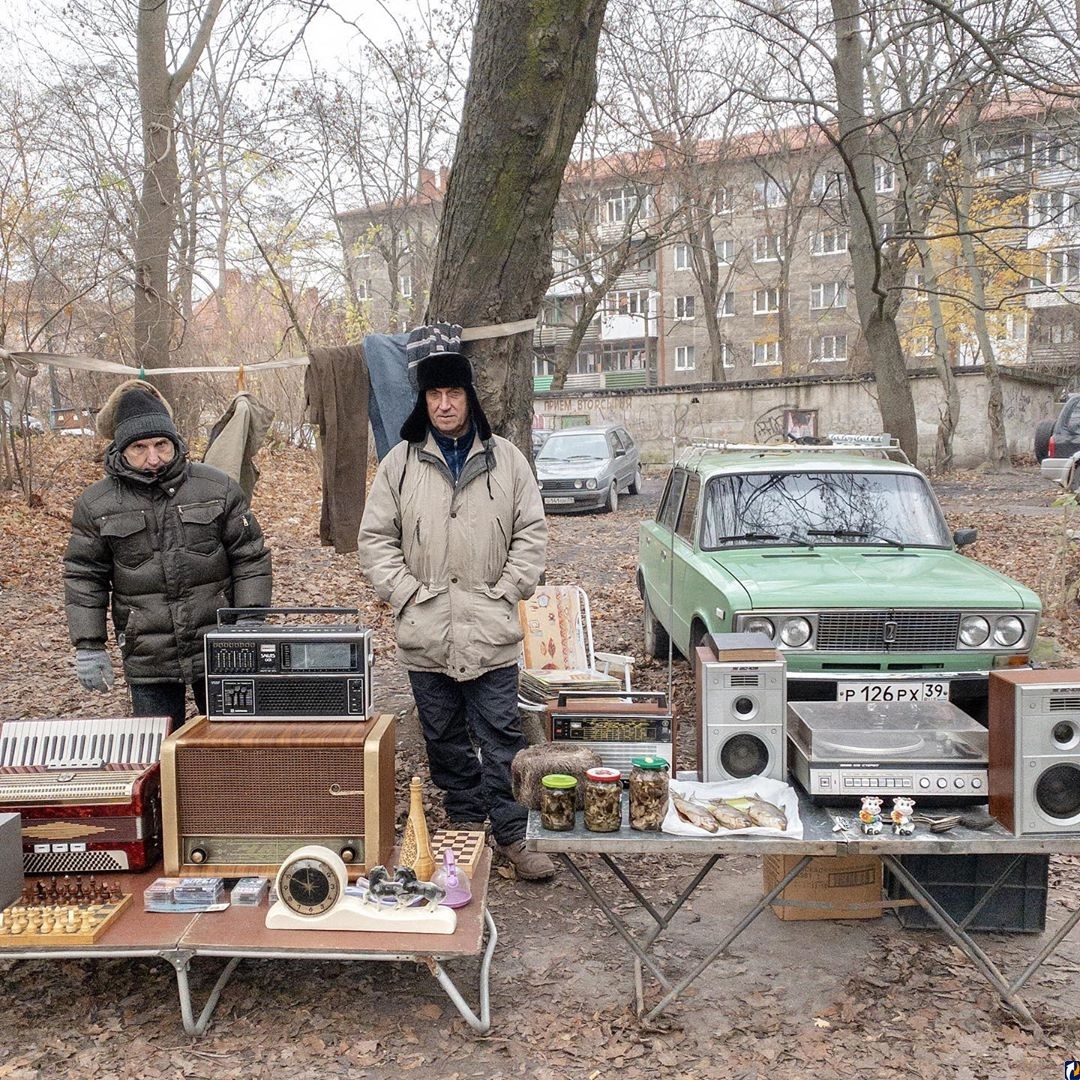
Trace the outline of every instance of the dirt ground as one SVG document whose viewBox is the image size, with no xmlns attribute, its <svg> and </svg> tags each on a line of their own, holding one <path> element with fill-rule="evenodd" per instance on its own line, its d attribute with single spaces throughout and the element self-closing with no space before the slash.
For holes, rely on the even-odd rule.
<svg viewBox="0 0 1080 1080">
<path fill-rule="evenodd" d="M 0 1078 L 294 1078 L 423 1076 L 443 1080 L 590 1080 L 606 1077 L 712 1080 L 772 1077 L 999 1078 L 1059 1075 L 1078 1045 L 1080 933 L 1074 933 L 1029 982 L 1024 994 L 1043 1031 L 1026 1031 L 1010 1018 L 970 963 L 936 932 L 903 930 L 894 917 L 847 921 L 783 922 L 767 912 L 653 1025 L 635 1017 L 631 954 L 569 873 L 563 868 L 552 884 L 519 883 L 506 870 L 493 874 L 488 902 L 500 935 L 491 972 L 491 1033 L 474 1034 L 426 970 L 412 963 L 382 964 L 280 960 L 241 962 L 204 1037 L 192 1039 L 182 1032 L 173 968 L 160 960 L 2 961 L 5 1009 L 0 1013 Z M 28 516 L 11 500 L 0 508 L 6 553 L 0 556 L 0 660 L 13 675 L 0 686 L 0 715 L 108 715 L 125 704 L 121 686 L 111 698 L 88 701 L 72 678 L 63 632 L 56 554 L 62 547 L 68 489 L 44 484 L 44 506 Z M 981 538 L 974 554 L 1039 590 L 1047 606 L 1044 652 L 1054 667 L 1077 664 L 1072 510 L 1052 506 L 1053 496 L 1030 464 L 1005 475 L 953 475 L 935 484 L 952 527 L 978 526 Z M 378 631 L 377 706 L 398 716 L 399 823 L 405 817 L 404 784 L 427 769 L 403 674 L 394 663 L 386 626 L 355 570 L 355 560 L 317 546 L 317 475 L 310 463 L 290 453 L 265 470 L 255 505 L 274 548 L 277 603 L 343 603 L 357 597 Z M 638 520 L 654 510 L 662 478 L 650 476 L 641 495 L 623 499 L 616 514 L 552 518 L 547 580 L 581 582 L 590 594 L 598 648 L 636 654 L 635 683 L 643 688 L 669 688 L 680 720 L 679 764 L 692 766 L 694 696 L 685 663 L 668 666 L 641 658 L 640 607 L 633 585 Z M 761 895 L 761 859 L 742 855 L 724 859 L 656 946 L 661 962 L 681 969 L 709 952 L 712 941 Z M 1080 902 L 1075 860 L 1054 856 L 1046 934 L 979 935 L 979 942 L 1006 971 L 1014 974 Z M 666 859 L 656 866 L 635 865 L 657 903 L 677 895 L 694 868 Z M 194 963 L 191 974 L 197 1006 L 209 992 L 221 966 L 207 957 Z M 451 964 L 451 974 L 475 1009 L 478 960 Z M 430 821 L 441 824 L 437 794 L 427 786 Z M 33 633 L 38 656 L 18 647 L 19 632 Z M 639 911 L 622 901 L 618 910 L 643 929 Z M 29 574 L 27 562 L 48 551 L 41 574 Z M 92 474 L 93 453 L 73 464 Z M 314 496 L 296 497 L 300 484 L 314 484 Z"/>
</svg>

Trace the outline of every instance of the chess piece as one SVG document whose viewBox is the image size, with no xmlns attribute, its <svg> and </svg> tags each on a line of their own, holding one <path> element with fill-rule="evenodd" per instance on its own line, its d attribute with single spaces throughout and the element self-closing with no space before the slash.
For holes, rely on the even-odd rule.
<svg viewBox="0 0 1080 1080">
<path fill-rule="evenodd" d="M 422 782 L 419 777 L 413 777 L 410 784 L 410 807 L 400 852 L 400 865 L 411 869 L 420 881 L 430 881 L 435 869 L 435 863 L 431 847 L 427 824 L 422 801 Z"/>
</svg>

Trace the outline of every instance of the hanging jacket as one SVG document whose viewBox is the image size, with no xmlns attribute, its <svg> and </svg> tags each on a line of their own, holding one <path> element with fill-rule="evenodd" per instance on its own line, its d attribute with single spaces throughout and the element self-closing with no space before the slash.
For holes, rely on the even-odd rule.
<svg viewBox="0 0 1080 1080">
<path fill-rule="evenodd" d="M 522 635 L 516 604 L 533 593 L 544 567 L 547 527 L 537 483 L 527 460 L 510 441 L 494 435 L 486 444 L 476 438 L 456 485 L 430 431 L 423 443 L 398 442 L 380 464 L 368 497 L 359 531 L 359 564 L 380 598 L 389 603 L 395 615 L 398 658 L 408 670 L 440 671 L 459 681 L 473 680 L 486 671 L 516 663 Z"/>
<path fill-rule="evenodd" d="M 271 598 L 271 555 L 264 545 L 263 534 L 238 483 L 214 467 L 188 461 L 183 445 L 172 463 L 155 478 L 131 468 L 113 444 L 106 453 L 105 477 L 81 493 L 74 506 L 71 534 L 64 559 L 65 604 L 71 640 L 76 648 L 103 649 L 106 641 L 106 610 L 109 604 L 128 682 L 184 681 L 189 684 L 204 674 L 203 636 L 216 625 L 218 608 L 269 606 Z"/>
</svg>

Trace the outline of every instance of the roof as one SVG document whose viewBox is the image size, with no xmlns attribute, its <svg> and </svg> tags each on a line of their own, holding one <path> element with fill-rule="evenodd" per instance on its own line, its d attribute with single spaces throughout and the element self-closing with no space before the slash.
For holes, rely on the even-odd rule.
<svg viewBox="0 0 1080 1080">
<path fill-rule="evenodd" d="M 676 464 L 698 472 L 727 471 L 733 468 L 754 471 L 779 468 L 790 471 L 809 467 L 832 471 L 854 469 L 872 471 L 919 471 L 909 461 L 896 441 L 887 436 L 857 438 L 853 437 L 831 436 L 832 442 L 825 444 L 743 444 L 723 442 L 698 442 L 686 447 L 677 457 Z"/>
</svg>

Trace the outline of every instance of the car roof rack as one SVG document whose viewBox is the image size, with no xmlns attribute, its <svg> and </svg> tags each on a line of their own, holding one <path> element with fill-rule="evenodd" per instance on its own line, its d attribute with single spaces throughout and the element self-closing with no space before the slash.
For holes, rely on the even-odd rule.
<svg viewBox="0 0 1080 1080">
<path fill-rule="evenodd" d="M 810 453 L 815 454 L 860 454 L 865 456 L 896 461 L 903 464 L 912 464 L 896 438 L 887 433 L 872 435 L 863 435 L 851 433 L 830 433 L 823 439 L 792 440 L 774 443 L 742 443 L 723 440 L 707 440 L 693 439 L 688 442 L 686 451 L 703 453 L 709 450 L 731 451 L 766 454 Z"/>
</svg>

